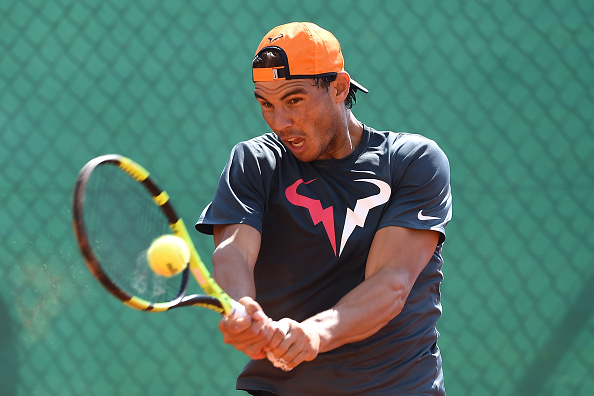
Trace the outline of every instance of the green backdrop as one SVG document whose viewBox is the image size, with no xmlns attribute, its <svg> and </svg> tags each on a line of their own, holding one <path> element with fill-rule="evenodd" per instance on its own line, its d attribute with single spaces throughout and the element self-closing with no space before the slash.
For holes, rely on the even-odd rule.
<svg viewBox="0 0 594 396">
<path fill-rule="evenodd" d="M 74 242 L 70 205 L 73 184 L 79 168 L 93 156 L 116 151 L 144 164 L 170 193 L 185 220 L 191 224 L 211 198 L 232 144 L 267 131 L 253 96 L 250 63 L 259 40 L 271 27 L 293 20 L 311 20 L 334 32 L 341 42 L 349 72 L 372 92 L 361 96 L 354 110 L 360 120 L 376 128 L 421 133 L 437 141 L 451 159 L 454 214 L 445 248 L 445 279 L 442 286 L 444 313 L 439 325 L 448 395 L 592 395 L 594 358 L 594 235 L 594 11 L 592 0 L 458 0 L 343 1 L 55 0 L 1 0 L 0 7 L 0 269 L 4 286 L 0 288 L 0 395 L 230 395 L 245 358 L 223 342 L 216 329 L 218 314 L 200 309 L 184 309 L 161 314 L 134 312 L 106 294 L 87 271 Z M 193 233 L 200 254 L 209 258 L 213 240 Z"/>
</svg>

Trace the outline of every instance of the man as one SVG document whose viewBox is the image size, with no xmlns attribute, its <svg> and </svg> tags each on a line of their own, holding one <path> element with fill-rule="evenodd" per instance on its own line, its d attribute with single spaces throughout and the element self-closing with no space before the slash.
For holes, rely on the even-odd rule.
<svg viewBox="0 0 594 396">
<path fill-rule="evenodd" d="M 339 43 L 331 33 L 311 23 L 291 23 L 274 28 L 262 39 L 253 62 L 254 94 L 261 107 L 263 117 L 273 132 L 236 145 L 221 177 L 215 197 L 202 214 L 196 226 L 200 232 L 215 234 L 214 277 L 226 292 L 246 306 L 248 318 L 224 317 L 218 325 L 225 341 L 252 358 L 238 378 L 237 388 L 254 395 L 445 395 L 436 323 L 441 314 L 440 291 L 444 228 L 452 216 L 448 159 L 434 142 L 418 135 L 376 131 L 357 120 L 351 110 L 357 91 L 369 92 L 346 73 Z M 289 327 L 285 336 L 273 320 Z M 282 371 L 264 358 L 268 356 L 282 367 Z"/>
</svg>

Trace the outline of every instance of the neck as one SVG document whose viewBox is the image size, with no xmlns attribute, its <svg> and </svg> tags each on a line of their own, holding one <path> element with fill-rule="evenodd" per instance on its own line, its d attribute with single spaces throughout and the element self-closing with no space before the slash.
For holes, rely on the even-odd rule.
<svg viewBox="0 0 594 396">
<path fill-rule="evenodd" d="M 347 123 L 351 145 L 351 152 L 357 148 L 361 141 L 363 132 L 363 124 L 359 121 L 357 119 L 352 112 L 353 111 L 348 110 L 347 118 L 348 117 Z"/>
</svg>

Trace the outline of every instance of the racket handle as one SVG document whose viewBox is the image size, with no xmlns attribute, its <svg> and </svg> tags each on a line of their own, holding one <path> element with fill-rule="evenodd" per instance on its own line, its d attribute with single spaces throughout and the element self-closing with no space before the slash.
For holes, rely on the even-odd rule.
<svg viewBox="0 0 594 396">
<path fill-rule="evenodd" d="M 231 305 L 232 309 L 228 315 L 229 316 L 233 317 L 240 318 L 248 316 L 245 306 L 238 302 L 234 300 L 231 300 Z"/>
<path fill-rule="evenodd" d="M 232 317 L 240 318 L 248 316 L 247 312 L 244 306 L 240 303 L 234 300 L 231 301 L 232 310 L 228 315 Z M 274 321 L 273 324 L 274 327 L 283 331 L 284 335 L 288 334 L 289 328 L 288 323 L 281 323 Z"/>
<path fill-rule="evenodd" d="M 248 316 L 247 312 L 245 308 L 242 304 L 234 300 L 231 300 L 232 309 L 228 316 L 239 318 Z M 283 331 L 284 335 L 288 334 L 289 328 L 288 323 L 281 323 L 274 321 L 273 324 L 274 327 Z"/>
</svg>

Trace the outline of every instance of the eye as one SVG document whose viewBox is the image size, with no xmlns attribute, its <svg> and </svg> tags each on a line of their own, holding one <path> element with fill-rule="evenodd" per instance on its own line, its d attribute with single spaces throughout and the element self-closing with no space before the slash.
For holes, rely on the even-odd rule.
<svg viewBox="0 0 594 396">
<path fill-rule="evenodd" d="M 302 101 L 303 99 L 299 97 L 296 97 L 289 99 L 288 102 L 289 105 L 295 105 Z"/>
</svg>

